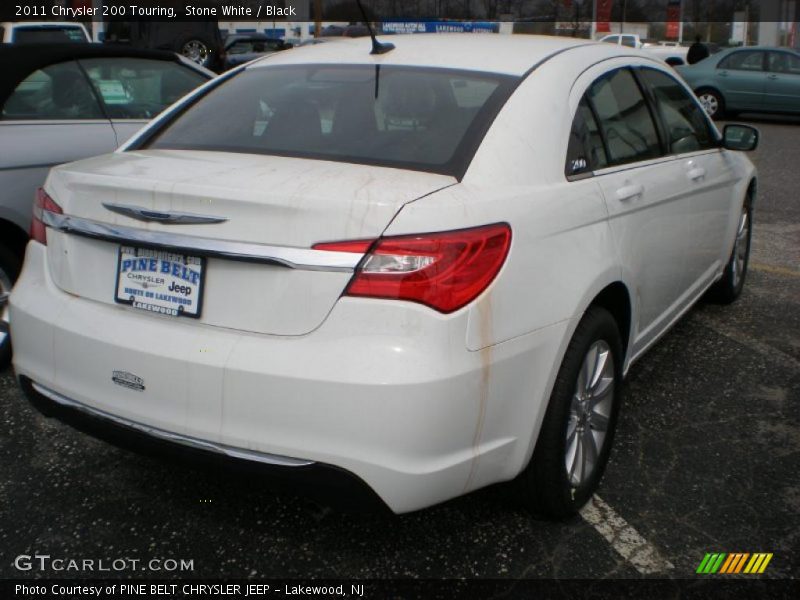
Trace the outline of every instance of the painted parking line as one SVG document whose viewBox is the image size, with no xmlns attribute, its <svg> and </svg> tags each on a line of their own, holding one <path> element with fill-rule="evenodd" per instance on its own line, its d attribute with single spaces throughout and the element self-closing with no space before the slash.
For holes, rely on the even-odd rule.
<svg viewBox="0 0 800 600">
<path fill-rule="evenodd" d="M 580 511 L 582 518 L 591 525 L 607 540 L 614 550 L 629 562 L 640 574 L 653 574 L 662 573 L 675 567 L 670 562 L 661 556 L 657 549 L 640 535 L 635 529 L 599 497 L 595 495 Z"/>
<path fill-rule="evenodd" d="M 691 314 L 691 319 L 697 321 L 713 330 L 717 333 L 730 339 L 744 346 L 757 353 L 761 354 L 794 370 L 800 370 L 800 361 L 788 354 L 741 331 L 734 325 L 706 314 L 695 311 Z"/>
</svg>

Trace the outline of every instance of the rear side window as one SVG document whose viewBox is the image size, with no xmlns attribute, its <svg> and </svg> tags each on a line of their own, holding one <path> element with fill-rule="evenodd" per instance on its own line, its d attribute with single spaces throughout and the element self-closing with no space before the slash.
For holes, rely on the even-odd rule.
<svg viewBox="0 0 800 600">
<path fill-rule="evenodd" d="M 513 90 L 518 78 L 502 75 L 429 68 L 362 65 L 288 65 L 248 69 L 208 93 L 162 129 L 145 145 L 150 148 L 242 152 L 378 165 L 444 173 L 461 177 L 490 124 Z"/>
<path fill-rule="evenodd" d="M 715 146 L 716 142 L 704 111 L 679 83 L 665 73 L 652 69 L 643 69 L 639 71 L 645 83 L 651 90 L 659 113 L 666 129 L 667 139 L 667 145 L 670 153 L 677 154 L 710 148 Z"/>
<path fill-rule="evenodd" d="M 740 51 L 733 53 L 725 58 L 719 63 L 718 68 L 723 69 L 753 71 L 762 71 L 764 68 L 764 57 L 765 53 L 761 51 Z"/>
<path fill-rule="evenodd" d="M 568 176 L 574 176 L 584 174 L 605 167 L 608 163 L 605 149 L 598 125 L 585 96 L 580 102 L 572 126 L 568 146 L 567 162 L 564 173 Z"/>
<path fill-rule="evenodd" d="M 800 56 L 795 55 L 784 52 L 769 52 L 769 70 L 772 72 L 800 75 Z"/>
<path fill-rule="evenodd" d="M 87 73 L 97 93 L 102 99 L 109 117 L 117 119 L 150 119 L 189 92 L 207 81 L 202 75 L 178 63 L 165 61 L 121 57 L 109 58 L 86 59 L 79 61 Z"/>
<path fill-rule="evenodd" d="M 18 85 L 2 108 L 2 120 L 71 120 L 104 119 L 104 115 L 90 84 L 74 61 L 56 64 L 34 72 Z"/>
<path fill-rule="evenodd" d="M 661 155 L 660 143 L 655 124 L 645 99 L 631 72 L 627 69 L 619 69 L 604 76 L 592 84 L 586 95 L 599 120 L 599 125 L 606 143 L 609 165 L 617 165 L 655 158 Z"/>
</svg>

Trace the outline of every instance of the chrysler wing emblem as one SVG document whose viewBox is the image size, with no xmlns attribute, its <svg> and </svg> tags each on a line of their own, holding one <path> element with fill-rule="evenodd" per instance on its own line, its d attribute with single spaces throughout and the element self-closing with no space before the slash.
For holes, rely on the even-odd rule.
<svg viewBox="0 0 800 600">
<path fill-rule="evenodd" d="M 107 203 L 103 203 L 103 206 L 109 210 L 141 221 L 152 222 L 157 222 L 167 224 L 204 224 L 219 223 L 227 221 L 227 218 L 190 213 L 173 211 L 158 211 L 130 205 Z"/>
</svg>

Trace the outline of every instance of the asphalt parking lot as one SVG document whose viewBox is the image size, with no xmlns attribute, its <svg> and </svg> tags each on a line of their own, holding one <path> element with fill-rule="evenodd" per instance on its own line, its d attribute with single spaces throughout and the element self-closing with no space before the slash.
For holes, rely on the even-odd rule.
<svg viewBox="0 0 800 600">
<path fill-rule="evenodd" d="M 16 555 L 37 553 L 69 558 L 155 558 L 194 559 L 193 577 L 479 578 L 692 578 L 706 552 L 766 552 L 774 554 L 763 577 L 798 578 L 800 570 L 800 296 L 800 119 L 753 119 L 762 132 L 760 149 L 753 155 L 760 172 L 750 270 L 744 294 L 733 306 L 699 305 L 630 371 L 614 452 L 597 501 L 580 519 L 558 524 L 534 520 L 511 499 L 505 486 L 496 486 L 427 510 L 399 517 L 332 510 L 271 488 L 258 480 L 206 471 L 188 470 L 113 448 L 40 416 L 21 396 L 10 368 L 0 374 L 0 577 L 86 576 L 90 573 L 20 572 L 12 566 Z M 141 576 L 185 575 L 147 572 Z"/>
</svg>

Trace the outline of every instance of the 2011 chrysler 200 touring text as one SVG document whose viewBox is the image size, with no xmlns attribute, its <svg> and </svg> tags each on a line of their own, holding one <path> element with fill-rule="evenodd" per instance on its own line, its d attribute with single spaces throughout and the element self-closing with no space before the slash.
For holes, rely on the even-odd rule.
<svg viewBox="0 0 800 600">
<path fill-rule="evenodd" d="M 396 37 L 394 51 L 371 55 L 368 38 L 315 46 L 273 55 L 209 83 L 170 109 L 116 153 L 54 168 L 36 202 L 33 236 L 10 307 L 16 371 L 31 400 L 45 412 L 116 441 L 129 438 L 289 473 L 345 478 L 366 485 L 396 512 L 416 510 L 495 482 L 518 478 L 520 492 L 534 510 L 557 518 L 574 513 L 595 490 L 609 455 L 624 373 L 706 290 L 729 302 L 742 290 L 748 255 L 756 172 L 742 152 L 758 142 L 755 129 L 733 125 L 721 136 L 686 86 L 661 62 L 633 49 L 557 38 L 445 35 Z"/>
</svg>

